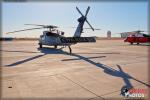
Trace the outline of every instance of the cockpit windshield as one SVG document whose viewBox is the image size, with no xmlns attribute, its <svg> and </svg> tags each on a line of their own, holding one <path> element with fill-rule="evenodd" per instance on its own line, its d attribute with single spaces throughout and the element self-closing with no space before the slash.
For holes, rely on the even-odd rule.
<svg viewBox="0 0 150 100">
<path fill-rule="evenodd" d="M 49 36 L 54 36 L 56 37 L 61 36 L 59 34 L 51 32 L 47 32 L 46 35 Z"/>
</svg>

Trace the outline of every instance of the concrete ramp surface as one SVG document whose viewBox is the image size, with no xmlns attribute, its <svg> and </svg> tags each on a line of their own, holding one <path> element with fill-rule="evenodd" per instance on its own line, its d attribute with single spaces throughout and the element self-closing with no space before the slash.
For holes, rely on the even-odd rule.
<svg viewBox="0 0 150 100">
<path fill-rule="evenodd" d="M 92 100 L 115 99 L 126 99 L 131 97 L 123 97 L 122 92 L 123 87 L 138 89 L 142 89 L 147 92 L 144 93 L 144 99 L 148 98 L 148 91 L 150 87 L 148 81 L 149 51 L 148 53 L 150 47 L 145 45 L 131 45 L 122 41 L 124 40 L 97 40 L 97 43 L 83 43 L 72 46 L 72 50 L 73 54 L 69 54 L 68 48 L 63 48 L 55 49 L 51 47 L 46 46 L 40 49 L 38 47 L 38 41 L 5 41 L 1 42 L 2 47 L 1 50 L 1 54 L 2 59 L 1 63 L 1 74 L 2 78 L 1 91 L 1 99 L 12 99 L 17 100 L 25 99 L 38 100 L 36 99 L 43 100 Z"/>
</svg>

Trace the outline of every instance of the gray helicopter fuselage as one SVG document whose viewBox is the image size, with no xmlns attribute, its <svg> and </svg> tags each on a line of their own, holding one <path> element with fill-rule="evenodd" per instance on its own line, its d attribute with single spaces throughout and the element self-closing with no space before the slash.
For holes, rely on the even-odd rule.
<svg viewBox="0 0 150 100">
<path fill-rule="evenodd" d="M 39 39 L 39 44 L 41 48 L 43 46 L 41 45 L 56 46 L 69 46 L 77 43 L 90 42 L 96 42 L 95 37 L 65 37 L 62 35 L 57 34 L 59 33 L 53 33 L 48 31 L 44 31 L 43 34 L 44 35 L 41 35 Z"/>
<path fill-rule="evenodd" d="M 53 33 L 48 31 L 44 31 L 43 33 L 44 34 L 40 36 L 39 40 L 39 44 L 53 46 L 58 45 L 56 46 L 70 45 L 70 43 L 62 43 L 60 39 L 60 38 L 64 36 L 57 34 L 59 33 Z"/>
</svg>

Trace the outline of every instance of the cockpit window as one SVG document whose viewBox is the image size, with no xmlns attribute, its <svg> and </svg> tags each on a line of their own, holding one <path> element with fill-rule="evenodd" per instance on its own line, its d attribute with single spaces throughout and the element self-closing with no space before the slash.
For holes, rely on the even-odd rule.
<svg viewBox="0 0 150 100">
<path fill-rule="evenodd" d="M 56 33 L 47 32 L 46 35 L 47 36 L 56 36 L 56 37 L 60 35 Z"/>
<path fill-rule="evenodd" d="M 39 36 L 42 38 L 43 38 L 43 35 Z"/>
</svg>

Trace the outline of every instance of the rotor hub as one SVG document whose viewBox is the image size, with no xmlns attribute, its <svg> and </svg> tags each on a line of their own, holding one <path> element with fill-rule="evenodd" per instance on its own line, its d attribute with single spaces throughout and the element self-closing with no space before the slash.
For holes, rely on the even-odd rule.
<svg viewBox="0 0 150 100">
<path fill-rule="evenodd" d="M 82 22 L 86 20 L 86 17 L 82 16 L 79 18 L 78 17 L 78 22 Z"/>
</svg>

